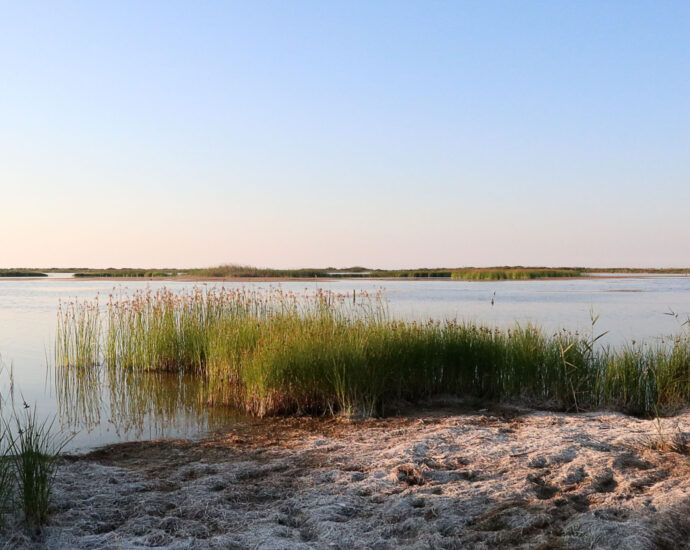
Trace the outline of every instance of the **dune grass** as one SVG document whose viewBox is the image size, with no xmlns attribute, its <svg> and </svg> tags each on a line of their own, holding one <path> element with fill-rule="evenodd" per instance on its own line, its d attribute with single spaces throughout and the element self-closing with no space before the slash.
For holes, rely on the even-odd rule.
<svg viewBox="0 0 690 550">
<path fill-rule="evenodd" d="M 614 349 L 600 346 L 595 334 L 585 336 L 563 331 L 551 335 L 531 325 L 504 330 L 467 322 L 411 322 L 392 319 L 381 296 L 343 295 L 319 292 L 306 298 L 278 290 L 268 291 L 198 289 L 179 293 L 163 290 L 113 297 L 103 311 L 98 343 L 103 365 L 112 380 L 137 378 L 137 372 L 164 371 L 196 376 L 205 382 L 207 402 L 234 406 L 256 415 L 346 412 L 360 414 L 382 414 L 403 401 L 410 402 L 441 394 L 473 397 L 490 400 L 517 400 L 537 406 L 569 410 L 609 408 L 642 415 L 671 411 L 690 402 L 690 339 L 686 335 L 654 344 L 636 344 Z M 73 302 L 74 314 L 62 317 L 60 322 L 77 325 L 69 330 L 60 329 L 56 348 L 67 352 L 56 355 L 59 364 L 76 366 L 87 372 L 98 363 L 91 354 L 79 351 L 85 347 L 93 351 L 95 330 L 80 326 L 92 323 L 90 312 L 98 307 L 93 303 Z"/>
</svg>

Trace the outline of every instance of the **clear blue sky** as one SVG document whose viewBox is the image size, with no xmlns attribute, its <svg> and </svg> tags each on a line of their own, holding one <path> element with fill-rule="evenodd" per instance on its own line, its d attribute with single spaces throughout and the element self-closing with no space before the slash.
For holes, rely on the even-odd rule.
<svg viewBox="0 0 690 550">
<path fill-rule="evenodd" d="M 23 2 L 0 2 L 0 266 L 194 266 L 229 262 L 281 267 L 365 264 L 374 267 L 492 265 L 690 266 L 690 2 L 569 1 L 443 2 Z"/>
</svg>

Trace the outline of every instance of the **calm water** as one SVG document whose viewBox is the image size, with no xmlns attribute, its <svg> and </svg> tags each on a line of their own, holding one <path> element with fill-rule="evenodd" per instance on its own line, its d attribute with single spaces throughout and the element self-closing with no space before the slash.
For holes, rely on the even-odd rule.
<svg viewBox="0 0 690 550">
<path fill-rule="evenodd" d="M 115 288 L 132 290 L 165 286 L 171 289 L 190 287 L 202 283 L 136 281 L 126 282 L 73 280 L 54 275 L 43 279 L 0 279 L 0 353 L 4 367 L 0 377 L 0 391 L 5 399 L 10 395 L 10 371 L 14 381 L 14 397 L 20 409 L 23 400 L 36 409 L 39 416 L 56 415 L 61 426 L 77 433 L 70 446 L 78 449 L 125 440 L 182 436 L 191 437 L 233 422 L 233 413 L 227 409 L 203 407 L 200 403 L 201 390 L 195 380 L 175 378 L 140 380 L 125 393 L 110 391 L 106 380 L 94 380 L 79 392 L 71 391 L 73 380 L 57 381 L 46 360 L 51 357 L 58 301 L 76 297 L 83 298 L 109 294 Z M 318 287 L 339 292 L 383 289 L 393 315 L 406 318 L 454 318 L 481 321 L 492 325 L 509 326 L 516 322 L 537 324 L 549 330 L 589 330 L 590 309 L 600 316 L 595 332 L 611 331 L 603 341 L 614 346 L 633 340 L 649 340 L 680 332 L 679 321 L 665 313 L 675 311 L 683 321 L 690 315 L 690 276 L 626 276 L 616 278 L 600 277 L 566 280 L 479 282 L 406 280 L 396 281 L 339 280 L 314 283 L 285 282 L 280 285 L 284 290 L 311 291 Z M 268 283 L 226 283 L 208 285 L 271 287 Z"/>
</svg>

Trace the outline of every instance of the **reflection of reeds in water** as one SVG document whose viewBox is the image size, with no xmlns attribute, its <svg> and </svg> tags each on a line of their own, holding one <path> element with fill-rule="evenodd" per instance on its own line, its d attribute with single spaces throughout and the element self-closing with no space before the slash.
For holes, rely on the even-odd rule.
<svg viewBox="0 0 690 550">
<path fill-rule="evenodd" d="M 89 431 L 100 422 L 100 414 L 102 402 L 101 395 L 102 388 L 101 381 L 101 370 L 94 367 L 72 367 L 62 364 L 56 370 L 56 380 L 58 410 L 61 423 L 67 427 L 75 427 L 80 425 Z"/>
<path fill-rule="evenodd" d="M 89 432 L 99 426 L 103 417 L 108 419 L 107 430 L 122 435 L 128 432 L 136 438 L 145 434 L 149 437 L 163 437 L 175 430 L 185 432 L 211 429 L 236 414 L 225 407 L 208 407 L 207 383 L 201 377 L 163 371 L 101 368 L 79 369 L 58 366 L 56 380 L 59 418 L 62 426 L 72 430 L 85 429 Z"/>
<path fill-rule="evenodd" d="M 519 399 L 538 405 L 574 410 L 608 407 L 643 414 L 690 403 L 690 339 L 684 335 L 669 342 L 612 349 L 594 346 L 597 339 L 563 331 L 552 335 L 530 326 L 504 330 L 471 323 L 445 322 L 408 322 L 391 319 L 380 296 L 343 295 L 321 292 L 303 297 L 277 290 L 267 291 L 197 289 L 176 293 L 166 290 L 113 297 L 109 302 L 101 339 L 113 418 L 131 418 L 142 412 L 164 419 L 207 403 L 231 405 L 257 415 L 298 412 L 348 412 L 376 413 L 401 400 L 413 401 L 442 393 L 492 399 Z M 62 333 L 90 339 L 95 330 L 75 327 Z M 93 317 L 82 312 L 68 317 L 75 323 L 88 323 Z M 64 349 L 81 350 L 81 344 L 69 342 Z M 90 387 L 89 383 L 71 385 L 78 392 Z M 79 364 L 66 356 L 64 365 Z M 97 306 L 83 302 L 79 307 L 92 308 Z"/>
<path fill-rule="evenodd" d="M 111 424 L 115 433 L 131 432 L 139 437 L 145 430 L 157 437 L 166 436 L 171 430 L 202 429 L 211 429 L 216 423 L 217 418 L 227 419 L 230 414 L 225 407 L 216 409 L 207 407 L 206 384 L 202 378 L 178 373 L 147 371 L 139 372 L 110 369 L 108 373 L 107 394 Z"/>
</svg>

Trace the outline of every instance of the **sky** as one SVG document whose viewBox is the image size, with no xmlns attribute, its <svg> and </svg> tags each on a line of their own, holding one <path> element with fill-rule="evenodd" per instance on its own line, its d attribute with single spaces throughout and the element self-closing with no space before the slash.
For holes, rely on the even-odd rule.
<svg viewBox="0 0 690 550">
<path fill-rule="evenodd" d="M 343 266 L 395 267 L 504 265 L 690 267 L 690 3 L 682 1 L 390 1 L 190 1 L 0 2 L 0 267 L 186 267 L 236 263 L 266 267 Z"/>
</svg>

